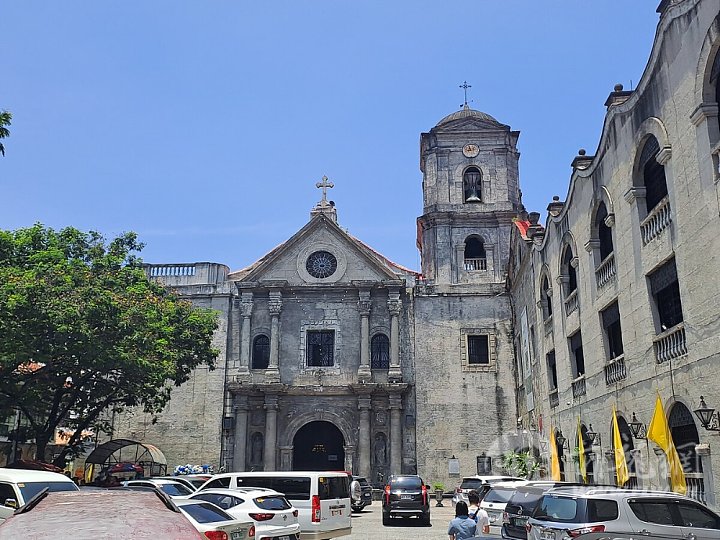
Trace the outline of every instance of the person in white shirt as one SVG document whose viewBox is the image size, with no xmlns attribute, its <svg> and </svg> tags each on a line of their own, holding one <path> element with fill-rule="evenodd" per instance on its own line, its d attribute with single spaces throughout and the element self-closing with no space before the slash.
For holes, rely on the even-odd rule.
<svg viewBox="0 0 720 540">
<path fill-rule="evenodd" d="M 470 505 L 468 509 L 468 516 L 476 522 L 477 526 L 477 530 L 483 534 L 489 534 L 490 530 L 489 521 L 489 517 L 486 511 L 480 508 L 480 499 L 479 494 L 476 490 L 472 490 L 468 495 L 468 500 Z"/>
</svg>

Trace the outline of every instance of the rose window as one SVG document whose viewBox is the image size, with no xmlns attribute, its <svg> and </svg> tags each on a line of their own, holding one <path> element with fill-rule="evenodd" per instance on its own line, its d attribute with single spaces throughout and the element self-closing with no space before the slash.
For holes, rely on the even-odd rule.
<svg viewBox="0 0 720 540">
<path fill-rule="evenodd" d="M 326 278 L 334 274 L 337 268 L 337 260 L 335 256 L 326 251 L 318 251 L 311 254 L 308 258 L 306 264 L 306 269 L 310 275 L 316 278 Z"/>
</svg>

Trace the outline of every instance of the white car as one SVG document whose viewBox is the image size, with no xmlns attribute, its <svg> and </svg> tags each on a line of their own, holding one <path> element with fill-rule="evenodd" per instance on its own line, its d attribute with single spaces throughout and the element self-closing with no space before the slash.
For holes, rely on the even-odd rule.
<svg viewBox="0 0 720 540">
<path fill-rule="evenodd" d="M 154 478 L 149 479 L 124 481 L 121 485 L 131 488 L 146 488 L 159 489 L 171 498 L 184 497 L 193 494 L 192 490 L 182 483 L 174 480 Z"/>
<path fill-rule="evenodd" d="M 207 501 L 219 507 L 236 519 L 254 521 L 257 540 L 269 539 L 286 540 L 298 540 L 300 533 L 300 525 L 298 521 L 298 510 L 293 507 L 283 495 L 273 490 L 261 488 L 218 488 L 201 490 L 189 496 L 186 500 Z"/>
<path fill-rule="evenodd" d="M 79 489 L 71 479 L 62 474 L 52 472 L 18 469 L 0 468 L 0 523 L 11 516 L 16 509 L 24 505 L 44 488 L 48 488 L 50 492 L 69 491 L 78 491 Z"/>
<path fill-rule="evenodd" d="M 255 540 L 256 529 L 253 520 L 243 520 L 237 519 L 215 505 L 208 502 L 185 499 L 173 501 L 198 531 L 202 533 L 210 540 Z"/>
<path fill-rule="evenodd" d="M 490 529 L 489 536 L 501 536 L 504 512 L 507 504 L 517 488 L 529 484 L 527 480 L 514 481 L 498 482 L 492 485 L 494 486 L 485 494 L 480 504 L 480 508 L 486 511 L 488 515 Z"/>
<path fill-rule="evenodd" d="M 524 480 L 521 478 L 506 476 L 491 476 L 475 475 L 473 476 L 463 477 L 461 484 L 455 490 L 452 500 L 453 507 L 460 501 L 468 503 L 468 493 L 473 490 L 477 491 L 481 499 L 491 488 L 497 482 Z"/>
</svg>

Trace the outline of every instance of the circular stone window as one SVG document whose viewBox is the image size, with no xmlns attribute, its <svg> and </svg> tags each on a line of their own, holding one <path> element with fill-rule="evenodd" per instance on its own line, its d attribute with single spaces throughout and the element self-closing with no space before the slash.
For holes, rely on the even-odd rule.
<svg viewBox="0 0 720 540">
<path fill-rule="evenodd" d="M 306 263 L 306 269 L 311 276 L 317 278 L 326 278 L 332 276 L 335 272 L 337 268 L 337 260 L 335 256 L 326 251 L 316 251 L 309 256 Z"/>
</svg>

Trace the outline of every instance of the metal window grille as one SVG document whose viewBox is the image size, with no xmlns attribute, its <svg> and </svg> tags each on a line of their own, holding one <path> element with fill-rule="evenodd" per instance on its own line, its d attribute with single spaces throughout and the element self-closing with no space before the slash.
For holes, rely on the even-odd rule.
<svg viewBox="0 0 720 540">
<path fill-rule="evenodd" d="M 269 339 L 266 335 L 259 335 L 254 339 L 253 343 L 252 366 L 253 369 L 267 369 L 269 365 L 270 344 Z"/>
<path fill-rule="evenodd" d="M 389 338 L 384 334 L 376 334 L 371 341 L 371 369 L 389 369 Z"/>
<path fill-rule="evenodd" d="M 334 330 L 322 330 L 320 331 L 307 331 L 307 365 L 311 367 L 330 367 L 334 365 Z"/>
<path fill-rule="evenodd" d="M 487 335 L 472 335 L 467 336 L 468 352 L 468 364 L 489 364 L 489 341 Z"/>
</svg>

